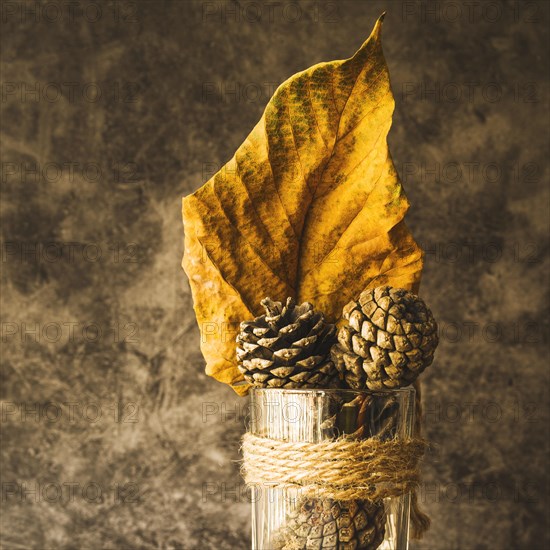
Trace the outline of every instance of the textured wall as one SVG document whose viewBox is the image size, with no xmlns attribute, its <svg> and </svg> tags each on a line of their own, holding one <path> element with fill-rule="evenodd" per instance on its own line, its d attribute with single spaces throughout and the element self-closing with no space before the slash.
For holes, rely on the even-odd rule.
<svg viewBox="0 0 550 550">
<path fill-rule="evenodd" d="M 426 463 L 422 499 L 433 518 L 433 528 L 418 549 L 532 549 L 548 547 L 546 486 L 547 429 L 548 199 L 548 3 L 544 1 L 362 2 L 190 2 L 185 1 L 75 2 L 2 2 L 2 525 L 1 546 L 7 549 L 246 549 L 249 544 L 249 506 L 236 463 L 247 402 L 204 375 L 188 285 L 179 265 L 182 252 L 180 197 L 193 191 L 230 157 L 258 119 L 274 87 L 290 75 L 317 62 L 350 56 L 368 35 L 377 16 L 386 8 L 384 43 L 397 104 L 389 145 L 411 201 L 409 227 L 427 251 L 422 291 L 440 322 L 442 341 L 436 363 L 425 375 L 426 431 L 434 446 Z"/>
</svg>

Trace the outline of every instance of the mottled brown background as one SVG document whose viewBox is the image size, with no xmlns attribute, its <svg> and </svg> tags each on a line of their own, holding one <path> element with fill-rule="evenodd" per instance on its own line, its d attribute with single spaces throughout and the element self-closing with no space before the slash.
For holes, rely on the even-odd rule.
<svg viewBox="0 0 550 550">
<path fill-rule="evenodd" d="M 539 549 L 548 547 L 547 469 L 548 391 L 548 39 L 549 5 L 546 1 L 397 2 L 219 2 L 180 1 L 80 2 L 2 2 L 2 484 L 2 549 L 247 549 L 250 543 L 249 503 L 238 473 L 238 449 L 247 403 L 204 374 L 188 284 L 180 268 L 182 249 L 180 197 L 195 190 L 232 155 L 257 120 L 274 87 L 293 73 L 318 62 L 347 57 L 367 38 L 377 16 L 386 8 L 384 43 L 397 105 L 389 144 L 412 203 L 408 224 L 427 251 L 422 291 L 440 322 L 442 341 L 435 365 L 425 374 L 426 431 L 434 446 L 427 461 L 421 497 L 433 519 L 432 531 L 415 549 Z"/>
</svg>

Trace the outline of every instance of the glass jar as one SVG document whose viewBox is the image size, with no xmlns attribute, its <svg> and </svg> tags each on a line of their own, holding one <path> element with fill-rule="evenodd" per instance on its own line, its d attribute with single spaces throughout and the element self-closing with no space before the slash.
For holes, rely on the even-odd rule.
<svg viewBox="0 0 550 550">
<path fill-rule="evenodd" d="M 263 484 L 251 487 L 252 507 L 252 550 L 321 550 L 326 548 L 364 550 L 407 550 L 410 508 L 410 494 L 384 499 L 376 503 L 364 501 L 336 502 L 326 498 L 313 498 L 300 493 L 300 488 Z M 256 436 L 291 442 L 304 442 L 317 443 L 346 434 L 361 439 L 375 436 L 383 441 L 395 438 L 407 439 L 413 436 L 415 397 L 415 390 L 411 387 L 387 392 L 356 391 L 333 389 L 321 390 L 251 389 L 250 432 Z"/>
</svg>

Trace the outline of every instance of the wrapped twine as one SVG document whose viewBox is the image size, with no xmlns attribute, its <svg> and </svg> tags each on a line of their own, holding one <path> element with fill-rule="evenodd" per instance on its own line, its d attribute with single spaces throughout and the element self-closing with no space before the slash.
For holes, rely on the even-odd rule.
<svg viewBox="0 0 550 550">
<path fill-rule="evenodd" d="M 425 450 L 425 442 L 421 440 L 392 440 L 383 442 L 374 438 L 355 440 L 346 437 L 314 443 L 304 442 L 289 442 L 260 437 L 248 433 L 243 436 L 243 476 L 247 484 L 263 484 L 282 488 L 299 487 L 304 495 L 343 501 L 350 500 L 376 500 L 404 494 L 415 489 L 419 481 L 418 463 Z"/>
</svg>

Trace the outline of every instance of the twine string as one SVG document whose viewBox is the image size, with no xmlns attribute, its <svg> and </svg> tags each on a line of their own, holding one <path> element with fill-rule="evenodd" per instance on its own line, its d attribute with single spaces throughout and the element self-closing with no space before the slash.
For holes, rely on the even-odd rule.
<svg viewBox="0 0 550 550">
<path fill-rule="evenodd" d="M 368 499 L 374 500 L 403 494 L 413 490 L 419 483 L 418 461 L 424 452 L 426 444 L 421 440 L 392 440 L 383 442 L 376 439 L 354 440 L 345 437 L 316 443 L 283 441 L 260 437 L 247 433 L 243 438 L 242 448 L 244 459 L 242 472 L 247 485 L 263 484 L 280 487 L 296 487 L 306 494 L 315 493 L 317 497 L 338 500 Z"/>
</svg>

